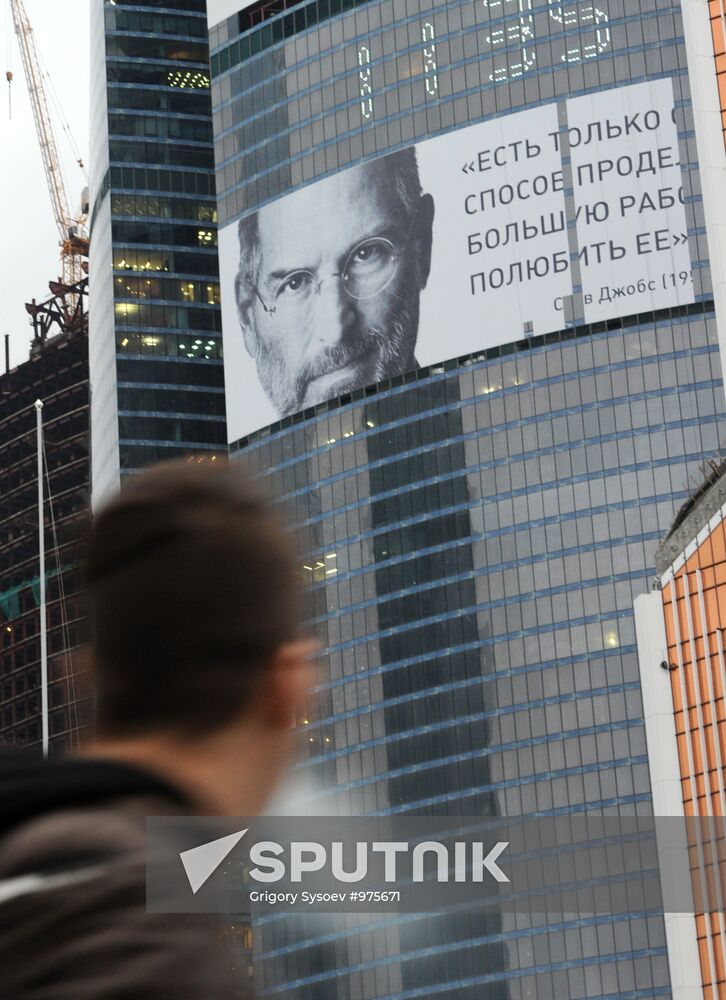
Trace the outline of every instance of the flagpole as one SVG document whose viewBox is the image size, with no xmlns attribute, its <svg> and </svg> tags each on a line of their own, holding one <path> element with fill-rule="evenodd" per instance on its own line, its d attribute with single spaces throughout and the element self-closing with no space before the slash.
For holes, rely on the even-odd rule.
<svg viewBox="0 0 726 1000">
<path fill-rule="evenodd" d="M 49 720 L 47 642 L 45 552 L 44 523 L 43 457 L 43 427 L 42 418 L 43 402 L 39 399 L 35 401 L 37 438 L 38 519 L 39 529 L 39 581 L 40 603 L 40 640 L 41 662 L 41 707 L 43 756 L 47 759 L 49 751 Z"/>
</svg>

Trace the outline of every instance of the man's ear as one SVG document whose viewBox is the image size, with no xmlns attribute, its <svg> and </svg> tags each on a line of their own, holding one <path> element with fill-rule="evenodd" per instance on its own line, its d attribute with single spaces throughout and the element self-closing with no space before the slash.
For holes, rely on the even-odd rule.
<svg viewBox="0 0 726 1000">
<path fill-rule="evenodd" d="M 423 290 L 426 286 L 429 277 L 431 265 L 433 223 L 435 212 L 435 206 L 431 194 L 423 194 L 420 199 L 417 210 L 414 231 L 414 237 L 417 250 L 417 263 L 420 289 Z"/>
<path fill-rule="evenodd" d="M 256 332 L 253 312 L 254 296 L 247 282 L 243 279 L 242 275 L 238 275 L 236 280 L 235 287 L 238 315 L 246 350 L 253 359 L 256 354 Z"/>
<path fill-rule="evenodd" d="M 258 706 L 268 727 L 278 729 L 290 729 L 304 708 L 316 678 L 316 672 L 313 658 L 316 648 L 314 643 L 304 640 L 285 643 L 277 649 L 263 671 L 264 676 L 263 687 L 259 694 Z"/>
</svg>

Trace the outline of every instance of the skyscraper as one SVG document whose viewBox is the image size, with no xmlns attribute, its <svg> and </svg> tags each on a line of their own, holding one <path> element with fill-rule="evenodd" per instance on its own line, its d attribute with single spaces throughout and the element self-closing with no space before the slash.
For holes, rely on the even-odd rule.
<svg viewBox="0 0 726 1000">
<path fill-rule="evenodd" d="M 697 0 L 549 4 L 518 0 L 393 0 L 254 3 L 209 0 L 228 429 L 233 452 L 281 494 L 305 541 L 312 622 L 321 640 L 324 671 L 317 714 L 302 720 L 311 770 L 326 782 L 326 802 L 354 812 L 522 815 L 593 811 L 648 815 L 652 803 L 632 605 L 654 577 L 656 549 L 704 458 L 722 442 L 724 407 L 719 341 L 724 332 L 723 264 L 719 257 L 726 165 L 715 57 L 724 47 L 708 5 Z M 279 916 L 264 918 L 256 943 L 265 989 L 295 997 L 620 998 L 673 996 L 663 913 L 651 911 L 545 922 L 477 917 L 350 920 L 328 928 Z"/>
<path fill-rule="evenodd" d="M 49 737 L 52 750 L 78 747 L 79 730 L 90 721 L 90 700 L 79 657 L 87 632 L 78 549 L 79 532 L 84 527 L 90 489 L 88 339 L 84 279 L 78 287 L 83 294 L 71 295 L 62 286 L 49 302 L 33 306 L 35 333 L 29 359 L 0 376 L 0 740 L 0 744 L 41 749 L 42 721 L 37 448 L 37 399 L 43 404 L 42 414 L 45 474 L 43 485 L 46 559 Z"/>
<path fill-rule="evenodd" d="M 92 0 L 91 226 L 90 365 L 92 396 L 92 429 L 93 497 L 97 501 L 118 483 L 122 475 L 151 462 L 186 455 L 210 459 L 225 450 L 223 375 L 221 360 L 216 220 L 207 39 L 204 0 L 185 0 L 162 12 L 155 4 Z"/>
</svg>

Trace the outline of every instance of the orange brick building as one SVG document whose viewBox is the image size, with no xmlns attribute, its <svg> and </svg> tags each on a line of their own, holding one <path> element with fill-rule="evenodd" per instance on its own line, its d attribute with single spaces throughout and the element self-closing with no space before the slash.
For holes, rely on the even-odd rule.
<svg viewBox="0 0 726 1000">
<path fill-rule="evenodd" d="M 708 0 L 715 59 L 723 129 L 726 137 L 726 0 Z"/>
<path fill-rule="evenodd" d="M 713 469 L 711 476 L 681 511 L 657 555 L 659 589 L 636 600 L 636 620 L 655 815 L 683 815 L 687 817 L 726 816 L 726 572 L 726 465 Z M 696 915 L 695 924 L 702 995 L 707 1000 L 726 999 L 726 918 L 721 905 L 718 912 Z M 693 855 L 693 879 L 709 879 L 709 857 Z M 681 920 L 681 945 L 688 925 Z M 714 889 L 724 897 L 724 888 L 715 884 Z M 713 843 L 714 852 L 724 846 Z"/>
</svg>

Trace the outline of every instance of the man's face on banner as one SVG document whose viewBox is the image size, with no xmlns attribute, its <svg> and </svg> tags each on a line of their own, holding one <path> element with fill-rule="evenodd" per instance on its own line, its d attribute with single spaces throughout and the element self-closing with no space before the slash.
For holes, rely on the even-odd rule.
<svg viewBox="0 0 726 1000">
<path fill-rule="evenodd" d="M 414 354 L 418 330 L 420 292 L 425 285 L 430 264 L 433 203 L 429 196 L 416 196 L 414 205 L 407 207 L 385 159 L 353 168 L 258 211 L 255 248 L 242 246 L 243 257 L 253 249 L 251 270 L 246 281 L 241 273 L 237 285 L 238 311 L 247 349 L 256 362 L 260 383 L 282 417 L 343 393 L 407 371 L 416 366 Z"/>
</svg>

